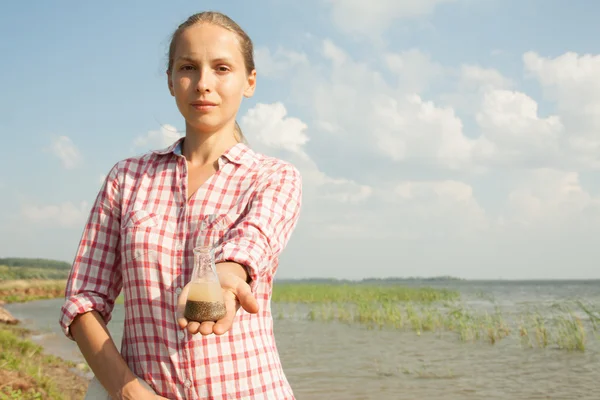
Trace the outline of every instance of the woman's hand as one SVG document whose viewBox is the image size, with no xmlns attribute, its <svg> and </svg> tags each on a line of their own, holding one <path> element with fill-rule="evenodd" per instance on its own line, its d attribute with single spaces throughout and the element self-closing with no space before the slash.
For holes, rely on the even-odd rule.
<svg viewBox="0 0 600 400">
<path fill-rule="evenodd" d="M 240 306 L 246 311 L 250 313 L 258 313 L 258 304 L 248 284 L 240 277 L 230 272 L 219 273 L 219 279 L 223 292 L 226 310 L 226 316 L 216 322 L 206 321 L 201 323 L 194 321 L 188 321 L 184 316 L 185 306 L 189 290 L 189 284 L 185 286 L 178 300 L 178 320 L 179 326 L 183 329 L 187 328 L 188 332 L 191 334 L 201 333 L 203 335 L 209 335 L 213 333 L 217 335 L 221 335 L 227 332 L 231 327 L 236 314 Z"/>
</svg>

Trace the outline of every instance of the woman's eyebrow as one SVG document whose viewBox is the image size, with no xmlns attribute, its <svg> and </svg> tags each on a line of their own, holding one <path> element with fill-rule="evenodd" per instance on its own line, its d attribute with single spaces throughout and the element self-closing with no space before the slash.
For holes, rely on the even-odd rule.
<svg viewBox="0 0 600 400">
<path fill-rule="evenodd" d="M 219 56 L 221 57 L 216 57 L 211 59 L 211 62 L 217 62 L 229 64 L 233 62 L 231 57 L 223 56 Z M 184 55 L 177 57 L 177 61 L 183 61 L 194 62 L 194 63 L 198 62 L 198 59 L 192 56 L 188 55 Z"/>
</svg>

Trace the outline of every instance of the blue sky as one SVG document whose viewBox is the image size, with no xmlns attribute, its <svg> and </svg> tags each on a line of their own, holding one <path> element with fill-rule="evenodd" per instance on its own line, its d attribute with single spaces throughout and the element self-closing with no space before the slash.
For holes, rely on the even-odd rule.
<svg viewBox="0 0 600 400">
<path fill-rule="evenodd" d="M 169 35 L 189 14 L 206 9 L 221 10 L 237 21 L 254 40 L 259 81 L 255 96 L 243 103 L 238 118 L 254 149 L 294 162 L 305 177 L 305 205 L 299 225 L 282 259 L 279 278 L 453 275 L 468 278 L 600 278 L 596 264 L 599 253 L 593 239 L 600 233 L 600 192 L 598 184 L 600 161 L 600 31 L 594 19 L 600 12 L 600 4 L 580 1 L 418 0 L 363 2 L 355 0 L 313 0 L 301 3 L 268 0 L 252 2 L 202 1 L 202 10 L 184 1 L 109 2 L 9 3 L 0 11 L 0 51 L 5 61 L 0 64 L 0 130 L 6 151 L 1 160 L 0 256 L 48 257 L 71 261 L 87 214 L 104 175 L 117 160 L 162 146 L 175 137 L 166 127 L 182 130 L 184 125 L 166 85 L 164 72 Z"/>
</svg>

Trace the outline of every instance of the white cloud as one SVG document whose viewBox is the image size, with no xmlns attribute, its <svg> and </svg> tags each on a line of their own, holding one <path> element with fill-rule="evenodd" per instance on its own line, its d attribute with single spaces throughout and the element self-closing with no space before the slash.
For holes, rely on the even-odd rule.
<svg viewBox="0 0 600 400">
<path fill-rule="evenodd" d="M 271 78 L 276 78 L 289 73 L 291 69 L 299 65 L 303 65 L 308 64 L 308 60 L 305 54 L 280 48 L 273 53 L 266 47 L 260 47 L 255 50 L 255 63 L 259 75 Z"/>
<path fill-rule="evenodd" d="M 61 204 L 53 205 L 23 205 L 21 209 L 22 216 L 28 221 L 36 225 L 40 224 L 45 225 L 54 225 L 64 227 L 79 227 L 83 225 L 90 211 L 88 203 L 84 201 L 77 205 L 70 202 L 65 202 Z"/>
<path fill-rule="evenodd" d="M 324 57 L 332 62 L 336 66 L 342 65 L 347 62 L 348 57 L 346 53 L 342 49 L 337 46 L 330 40 L 324 40 L 322 44 L 322 53 Z"/>
<path fill-rule="evenodd" d="M 568 52 L 553 59 L 540 56 L 534 52 L 524 53 L 523 59 L 527 73 L 539 81 L 547 98 L 555 103 L 568 135 L 566 144 L 573 153 L 572 158 L 575 164 L 587 168 L 600 168 L 600 137 L 598 133 L 600 129 L 600 55 L 579 55 L 573 52 Z"/>
<path fill-rule="evenodd" d="M 396 223 L 407 226 L 421 237 L 427 237 L 433 234 L 439 237 L 441 235 L 448 236 L 473 235 L 489 228 L 489 221 L 484 209 L 480 206 L 474 196 L 472 187 L 464 182 L 452 180 L 433 180 L 429 181 L 401 181 L 394 185 L 393 189 L 380 192 L 380 196 L 384 196 L 390 204 L 394 206 L 401 217 L 396 219 Z"/>
<path fill-rule="evenodd" d="M 303 146 L 307 143 L 308 138 L 305 132 L 307 125 L 297 118 L 291 117 L 286 117 L 287 111 L 283 103 L 265 104 L 260 103 L 248 111 L 241 121 L 244 132 L 247 132 L 247 136 L 250 140 L 255 139 L 261 144 L 269 148 L 286 150 L 297 155 L 304 155 Z"/>
<path fill-rule="evenodd" d="M 412 49 L 399 53 L 386 53 L 383 57 L 388 70 L 392 72 L 397 83 L 396 91 L 400 90 L 407 93 L 419 93 L 428 88 L 433 82 L 444 74 L 445 70 L 441 65 L 433 61 L 430 55 L 423 52 L 418 49 Z"/>
<path fill-rule="evenodd" d="M 164 124 L 159 131 L 150 131 L 145 135 L 138 136 L 134 141 L 133 144 L 135 148 L 145 151 L 161 149 L 169 146 L 183 136 L 174 126 L 168 124 Z"/>
<path fill-rule="evenodd" d="M 470 162 L 474 141 L 465 137 L 462 132 L 462 122 L 454 113 L 452 109 L 436 107 L 432 102 L 423 101 L 418 95 L 412 95 L 402 99 L 396 99 L 384 96 L 381 101 L 374 104 L 369 119 L 369 123 L 373 128 L 372 134 L 380 152 L 396 161 L 403 161 L 409 159 L 416 159 L 427 163 L 438 164 L 450 168 L 459 168 Z"/>
<path fill-rule="evenodd" d="M 241 125 L 253 148 L 257 151 L 284 159 L 293 163 L 299 169 L 303 179 L 303 195 L 305 206 L 309 211 L 307 218 L 319 224 L 325 224 L 326 220 L 321 218 L 326 210 L 339 210 L 339 206 L 361 204 L 371 196 L 373 190 L 370 186 L 360 184 L 350 179 L 332 177 L 321 171 L 313 159 L 307 154 L 305 146 L 308 140 L 307 125 L 299 119 L 288 116 L 285 106 L 279 102 L 271 104 L 258 104 L 244 115 L 241 120 Z"/>
<path fill-rule="evenodd" d="M 485 93 L 481 108 L 476 116 L 476 120 L 483 134 L 484 139 L 493 146 L 486 156 L 496 163 L 505 164 L 518 162 L 522 165 L 527 164 L 548 165 L 557 163 L 560 155 L 560 139 L 564 129 L 559 117 L 553 115 L 543 119 L 538 116 L 538 104 L 528 96 L 520 92 L 504 90 L 490 90 Z"/>
<path fill-rule="evenodd" d="M 380 61 L 393 72 L 394 86 L 384 80 L 383 71 L 378 70 L 379 60 L 374 60 L 372 65 L 355 61 L 343 50 L 329 40 L 324 40 L 322 52 L 326 65 L 314 62 L 295 79 L 297 87 L 295 94 L 298 101 L 306 106 L 318 122 L 316 126 L 324 132 L 336 135 L 339 148 L 335 151 L 345 151 L 345 147 L 352 147 L 352 151 L 370 152 L 379 155 L 383 155 L 397 162 L 410 161 L 456 169 L 469 167 L 472 163 L 472 152 L 476 150 L 485 155 L 485 146 L 464 135 L 462 122 L 450 107 L 439 107 L 432 101 L 424 99 L 412 91 L 422 89 L 430 78 L 441 74 L 443 69 L 421 52 L 415 51 L 398 54 L 385 54 Z M 309 88 L 301 83 L 307 81 L 314 82 Z M 310 140 L 320 140 L 315 137 Z"/>
<path fill-rule="evenodd" d="M 59 158 L 64 168 L 69 169 L 73 169 L 79 165 L 82 161 L 82 157 L 80 152 L 70 138 L 66 136 L 60 136 L 52 139 L 51 145 L 48 150 L 54 155 Z"/>
<path fill-rule="evenodd" d="M 461 113 L 465 115 L 472 115 L 478 112 L 486 94 L 492 90 L 513 90 L 515 85 L 513 81 L 505 76 L 499 71 L 493 68 L 488 68 L 472 64 L 463 64 L 457 70 L 446 69 L 445 79 L 451 78 L 455 76 L 458 78 L 453 85 L 454 87 L 450 90 L 437 96 L 442 104 L 452 107 L 457 113 Z"/>
<path fill-rule="evenodd" d="M 596 106 L 600 101 L 600 55 L 594 55 L 586 54 L 582 55 L 572 52 L 568 52 L 553 59 L 541 56 L 534 52 L 527 52 L 522 56 L 526 71 L 536 77 L 543 86 L 548 96 L 557 102 L 562 110 L 571 110 L 592 111 L 587 107 L 580 109 L 581 104 Z"/>
<path fill-rule="evenodd" d="M 281 103 L 257 105 L 242 118 L 242 126 L 248 137 L 256 139 L 250 143 L 256 150 L 294 162 L 302 174 L 304 186 L 303 226 L 309 228 L 313 236 L 329 240 L 335 237 L 350 239 L 362 238 L 370 240 L 377 237 L 397 240 L 398 235 L 408 238 L 445 237 L 460 235 L 467 236 L 487 227 L 488 222 L 484 211 L 475 200 L 471 186 L 463 182 L 450 180 L 430 181 L 400 181 L 391 185 L 378 183 L 376 186 L 355 181 L 350 176 L 334 177 L 320 170 L 314 160 L 307 155 L 305 136 L 309 131 L 303 122 L 287 115 L 285 108 Z M 437 226 L 432 231 L 431 226 Z"/>
<path fill-rule="evenodd" d="M 586 238 L 597 233 L 600 225 L 600 201 L 581 185 L 580 174 L 565 161 L 574 157 L 568 115 L 559 108 L 554 112 L 542 112 L 539 101 L 521 90 L 515 80 L 507 78 L 497 69 L 467 63 L 455 69 L 440 66 L 429 56 L 417 50 L 398 53 L 382 53 L 380 59 L 357 59 L 331 40 L 323 40 L 320 58 L 312 59 L 289 75 L 294 103 L 301 106 L 310 123 L 297 124 L 289 138 L 303 132 L 311 141 L 297 141 L 291 149 L 308 157 L 304 160 L 295 159 L 305 178 L 305 206 L 299 235 L 307 246 L 314 246 L 320 260 L 342 265 L 358 265 L 362 256 L 343 253 L 342 246 L 358 248 L 373 257 L 373 275 L 381 268 L 388 275 L 424 275 L 455 271 L 466 276 L 490 276 L 497 269 L 507 276 L 566 276 L 557 263 L 550 272 L 542 272 L 552 257 L 559 259 L 568 248 L 560 242 L 561 232 L 567 232 L 582 243 L 581 252 L 593 252 Z M 404 268 L 394 272 L 374 255 L 393 249 L 397 257 L 393 264 L 420 264 L 424 269 L 412 272 Z M 280 122 L 257 119 L 255 128 L 276 126 L 290 117 L 273 106 L 268 116 Z M 452 89 L 444 96 L 428 98 L 426 93 L 436 79 Z M 345 276 L 351 273 L 333 266 L 331 270 Z M 543 250 L 547 243 L 555 244 L 551 252 Z M 540 264 L 528 265 L 526 260 L 536 260 Z M 490 185 L 497 180 L 500 186 L 492 189 Z M 337 163 L 327 164 L 333 155 Z M 472 172 L 488 172 L 483 177 Z"/>
<path fill-rule="evenodd" d="M 525 174 L 510 193 L 508 197 L 512 217 L 520 223 L 527 225 L 534 223 L 570 223 L 573 218 L 579 219 L 585 211 L 598 206 L 599 202 L 582 188 L 578 172 L 567 172 L 545 168 L 533 170 Z"/>
<path fill-rule="evenodd" d="M 541 115 L 538 104 L 533 98 L 515 88 L 515 82 L 504 76 L 496 69 L 467 64 L 454 71 L 440 66 L 428 56 L 416 50 L 397 54 L 384 53 L 381 60 L 357 61 L 329 39 L 322 42 L 322 61 L 314 60 L 299 73 L 291 77 L 297 87 L 293 93 L 296 101 L 311 113 L 315 122 L 314 126 L 325 135 L 335 135 L 340 152 L 348 151 L 348 158 L 359 151 L 371 158 L 382 155 L 399 164 L 408 164 L 475 173 L 481 173 L 495 166 L 508 166 L 512 168 L 565 167 L 574 156 L 563 149 L 563 145 L 577 143 L 582 147 L 595 139 L 591 136 L 579 137 L 578 141 L 567 138 L 568 127 L 563 119 L 564 115 Z M 459 77 L 455 86 L 456 92 L 440 96 L 439 100 L 428 99 L 422 93 L 432 79 L 452 78 L 456 72 Z M 316 144 L 325 143 L 326 139 L 317 137 L 311 138 Z M 463 119 L 467 114 L 472 122 L 467 128 Z M 386 79 L 386 70 L 393 73 L 391 79 Z M 312 82 L 310 87 L 305 86 L 307 81 Z M 600 139 L 596 140 L 600 151 Z"/>
<path fill-rule="evenodd" d="M 379 0 L 371 2 L 366 2 L 362 0 L 324 0 L 324 2 L 330 5 L 333 22 L 342 32 L 370 36 L 376 36 L 382 33 L 391 25 L 394 20 L 401 19 L 418 17 L 432 13 L 438 5 L 455 1 L 456 0 Z"/>
<path fill-rule="evenodd" d="M 333 178 L 321 173 L 319 177 L 310 183 L 315 184 L 319 187 L 318 197 L 323 199 L 330 200 L 338 203 L 353 204 L 359 204 L 364 202 L 373 194 L 373 188 L 367 185 L 362 185 L 348 179 L 338 178 Z"/>
</svg>

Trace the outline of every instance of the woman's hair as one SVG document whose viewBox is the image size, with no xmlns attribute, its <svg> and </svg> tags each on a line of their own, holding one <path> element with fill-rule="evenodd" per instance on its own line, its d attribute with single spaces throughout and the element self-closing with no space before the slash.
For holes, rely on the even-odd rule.
<svg viewBox="0 0 600 400">
<path fill-rule="evenodd" d="M 237 23 L 227 16 L 219 12 L 209 11 L 191 15 L 185 22 L 181 23 L 172 35 L 169 47 L 167 73 L 172 70 L 177 41 L 184 30 L 191 26 L 201 23 L 209 23 L 226 29 L 236 34 L 240 43 L 240 50 L 243 56 L 247 75 L 249 75 L 255 68 L 253 46 L 251 39 L 241 27 Z M 237 141 L 246 143 L 246 140 L 236 120 L 234 134 Z"/>
</svg>

